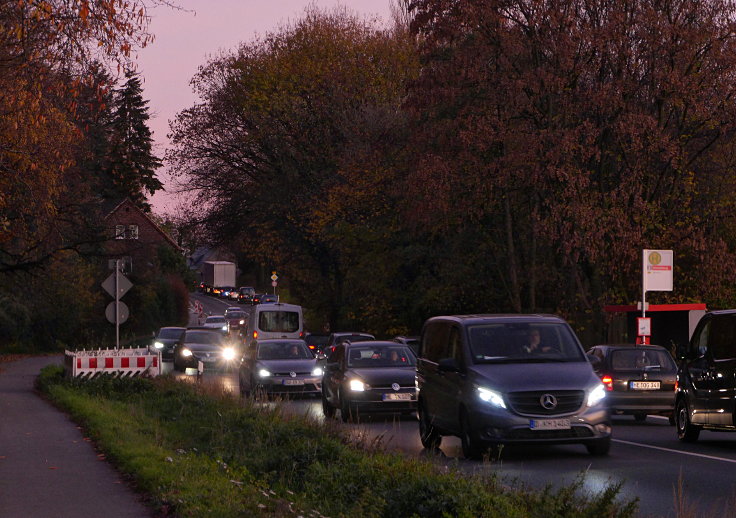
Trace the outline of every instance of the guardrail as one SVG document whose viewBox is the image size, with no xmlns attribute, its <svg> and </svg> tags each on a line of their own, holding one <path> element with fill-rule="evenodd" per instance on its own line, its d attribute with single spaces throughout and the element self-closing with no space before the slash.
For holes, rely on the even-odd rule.
<svg viewBox="0 0 736 518">
<path fill-rule="evenodd" d="M 92 378 L 104 374 L 119 377 L 127 377 L 142 376 L 153 377 L 161 374 L 161 353 L 153 353 L 147 348 L 130 348 L 128 349 L 106 349 L 71 351 L 65 351 L 65 367 L 67 375 L 74 377 Z"/>
</svg>

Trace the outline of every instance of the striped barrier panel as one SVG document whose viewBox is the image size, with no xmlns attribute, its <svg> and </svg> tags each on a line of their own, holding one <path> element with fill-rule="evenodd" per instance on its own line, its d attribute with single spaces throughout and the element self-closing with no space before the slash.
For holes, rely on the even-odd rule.
<svg viewBox="0 0 736 518">
<path fill-rule="evenodd" d="M 153 377 L 161 374 L 161 353 L 153 353 L 147 348 L 136 348 L 134 349 L 106 349 L 71 351 L 65 351 L 65 366 L 67 374 L 73 377 L 93 377 L 103 374 L 108 374 L 117 377 L 125 377 L 142 376 Z"/>
</svg>

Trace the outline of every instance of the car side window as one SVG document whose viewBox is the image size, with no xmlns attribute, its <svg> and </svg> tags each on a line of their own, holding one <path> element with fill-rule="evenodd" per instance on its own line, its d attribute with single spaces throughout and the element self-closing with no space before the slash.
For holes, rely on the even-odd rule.
<svg viewBox="0 0 736 518">
<path fill-rule="evenodd" d="M 443 322 L 433 322 L 428 325 L 423 335 L 421 351 L 421 356 L 428 360 L 436 363 L 442 358 L 448 357 L 446 353 L 448 344 L 449 326 Z"/>
<path fill-rule="evenodd" d="M 710 327 L 712 320 L 708 320 L 710 321 L 705 322 L 703 326 L 698 329 L 693 337 L 692 344 L 691 353 L 697 353 L 698 357 L 706 354 L 708 349 L 708 339 L 709 335 Z"/>
<path fill-rule="evenodd" d="M 461 365 L 463 361 L 462 344 L 459 329 L 454 326 L 450 329 L 449 336 L 448 345 L 446 357 L 454 359 Z"/>
<path fill-rule="evenodd" d="M 719 360 L 732 359 L 736 356 L 735 352 L 736 346 L 736 316 L 726 315 L 714 319 L 710 323 L 708 335 L 708 347 L 714 359 Z"/>
</svg>

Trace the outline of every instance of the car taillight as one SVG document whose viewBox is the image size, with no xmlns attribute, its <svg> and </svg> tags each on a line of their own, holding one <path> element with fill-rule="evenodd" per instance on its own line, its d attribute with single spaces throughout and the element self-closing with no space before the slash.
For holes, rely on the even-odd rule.
<svg viewBox="0 0 736 518">
<path fill-rule="evenodd" d="M 674 384 L 674 391 L 677 392 L 678 388 L 678 381 L 676 380 Z"/>
<path fill-rule="evenodd" d="M 302 338 L 303 338 L 304 334 L 303 330 L 302 332 L 299 333 L 299 337 Z"/>
<path fill-rule="evenodd" d="M 613 389 L 613 379 L 611 376 L 605 375 L 600 378 L 602 382 L 605 386 L 607 391 L 612 391 Z"/>
<path fill-rule="evenodd" d="M 315 348 L 315 346 L 314 345 L 310 345 L 308 346 L 310 350 L 314 350 Z"/>
<path fill-rule="evenodd" d="M 258 338 L 258 333 L 259 332 L 255 331 L 253 333 L 253 338 L 256 339 Z"/>
</svg>

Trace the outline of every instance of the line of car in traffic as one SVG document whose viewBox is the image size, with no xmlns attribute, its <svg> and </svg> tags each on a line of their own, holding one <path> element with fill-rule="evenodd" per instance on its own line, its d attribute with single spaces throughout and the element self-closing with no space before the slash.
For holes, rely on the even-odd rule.
<svg viewBox="0 0 736 518">
<path fill-rule="evenodd" d="M 197 286 L 197 290 L 201 293 L 243 304 L 255 305 L 263 303 L 274 303 L 279 301 L 278 294 L 256 293 L 255 288 L 251 287 L 243 286 L 237 288 L 233 286 L 212 286 L 205 283 L 201 283 Z"/>
<path fill-rule="evenodd" d="M 567 322 L 553 315 L 475 315 L 434 317 L 426 321 L 420 337 L 397 337 L 391 341 L 378 340 L 369 333 L 351 332 L 304 334 L 301 307 L 278 303 L 256 308 L 240 324 L 238 349 L 206 364 L 237 369 L 241 394 L 312 394 L 321 398 L 324 415 L 350 421 L 375 412 L 406 413 L 417 411 L 421 443 L 429 449 L 438 448 L 444 435 L 459 436 L 465 456 L 476 459 L 490 448 L 506 444 L 583 444 L 592 455 L 604 455 L 609 451 L 612 431 L 611 414 L 630 415 L 638 422 L 653 414 L 666 415 L 684 441 L 696 440 L 701 429 L 734 430 L 735 361 L 723 328 L 736 334 L 736 311 L 703 319 L 688 347 L 679 348 L 680 368 L 667 349 L 654 345 L 596 345 L 586 352 Z M 192 358 L 202 357 L 198 349 L 186 344 L 186 332 L 178 345 L 192 352 Z M 159 336 L 162 342 L 171 328 L 164 328 Z M 177 363 L 176 345 L 170 357 Z"/>
</svg>

